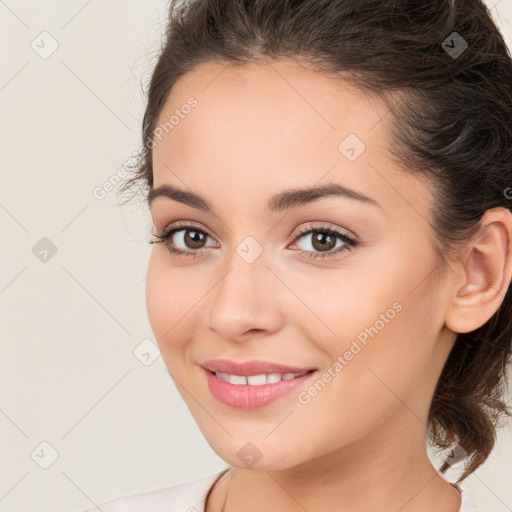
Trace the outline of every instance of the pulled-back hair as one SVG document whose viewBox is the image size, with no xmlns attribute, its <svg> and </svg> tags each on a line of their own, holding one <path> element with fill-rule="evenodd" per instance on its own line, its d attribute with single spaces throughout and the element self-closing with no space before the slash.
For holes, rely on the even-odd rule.
<svg viewBox="0 0 512 512">
<path fill-rule="evenodd" d="M 203 63 L 223 63 L 236 66 L 285 56 L 312 70 L 337 76 L 379 97 L 390 108 L 385 120 L 391 142 L 389 149 L 404 171 L 428 176 L 435 192 L 430 221 L 434 237 L 433 244 L 442 263 L 449 266 L 460 248 L 480 230 L 482 217 L 486 210 L 496 207 L 512 208 L 512 60 L 507 46 L 488 9 L 480 0 L 254 0 L 188 0 L 171 3 L 165 39 L 147 91 L 147 104 L 142 125 L 142 144 L 133 172 L 117 191 L 119 196 L 132 189 L 146 198 L 153 185 L 152 154 L 153 134 L 167 97 L 177 80 Z M 472 332 L 459 334 L 442 371 L 430 405 L 427 428 L 431 444 L 441 450 L 460 446 L 467 455 L 461 481 L 485 462 L 495 445 L 499 419 L 512 415 L 503 400 L 507 389 L 506 372 L 512 349 L 512 288 L 510 284 L 498 311 L 485 324 Z M 445 460 L 439 471 L 445 473 L 450 464 Z"/>
</svg>

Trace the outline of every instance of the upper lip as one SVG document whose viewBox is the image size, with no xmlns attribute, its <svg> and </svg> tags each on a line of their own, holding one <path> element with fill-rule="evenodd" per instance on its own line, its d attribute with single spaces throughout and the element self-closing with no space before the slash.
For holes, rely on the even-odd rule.
<svg viewBox="0 0 512 512">
<path fill-rule="evenodd" d="M 271 362 L 267 361 L 253 360 L 242 362 L 238 362 L 227 359 L 212 359 L 201 363 L 201 366 L 212 372 L 221 372 L 234 375 L 247 376 L 274 373 L 301 373 L 316 369 L 311 367 L 291 366 Z"/>
</svg>

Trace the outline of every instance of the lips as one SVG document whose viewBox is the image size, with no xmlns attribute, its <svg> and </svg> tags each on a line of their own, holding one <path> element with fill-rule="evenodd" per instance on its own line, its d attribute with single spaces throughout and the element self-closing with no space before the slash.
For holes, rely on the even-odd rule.
<svg viewBox="0 0 512 512">
<path fill-rule="evenodd" d="M 303 375 L 286 380 L 281 380 L 275 382 L 256 385 L 227 382 L 220 378 L 218 373 L 203 369 L 205 376 L 205 382 L 212 395 L 223 405 L 242 410 L 246 410 L 257 409 L 269 405 L 278 400 L 284 400 L 286 396 L 293 395 L 292 391 L 304 385 L 313 379 L 317 372 L 313 370 Z M 246 379 L 245 376 L 240 376 L 239 379 Z M 286 372 L 292 376 L 295 374 Z M 252 376 L 246 376 L 249 380 Z"/>
<path fill-rule="evenodd" d="M 219 372 L 235 375 L 244 376 L 251 376 L 263 374 L 278 373 L 282 374 L 291 373 L 304 373 L 317 369 L 313 367 L 301 366 L 290 366 L 282 364 L 265 361 L 254 360 L 243 362 L 238 362 L 227 359 L 212 359 L 199 364 L 204 368 L 212 373 Z"/>
</svg>

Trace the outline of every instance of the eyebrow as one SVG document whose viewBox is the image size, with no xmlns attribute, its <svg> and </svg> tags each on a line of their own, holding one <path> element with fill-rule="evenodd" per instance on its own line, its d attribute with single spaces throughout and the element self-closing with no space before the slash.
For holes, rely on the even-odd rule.
<svg viewBox="0 0 512 512">
<path fill-rule="evenodd" d="M 380 207 L 377 201 L 360 193 L 336 183 L 330 183 L 320 186 L 305 188 L 299 188 L 286 190 L 275 195 L 270 198 L 267 204 L 267 211 L 273 213 L 287 210 L 305 205 L 324 197 L 329 196 L 337 196 L 359 201 L 363 203 Z M 165 197 L 203 211 L 214 213 L 214 209 L 208 201 L 196 193 L 182 190 L 168 184 L 165 184 L 150 190 L 147 197 L 147 202 L 150 208 L 155 199 L 159 197 Z"/>
</svg>

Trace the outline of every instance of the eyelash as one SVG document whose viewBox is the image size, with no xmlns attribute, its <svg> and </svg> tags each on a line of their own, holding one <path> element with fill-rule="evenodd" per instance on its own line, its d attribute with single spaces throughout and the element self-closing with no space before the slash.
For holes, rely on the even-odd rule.
<svg viewBox="0 0 512 512">
<path fill-rule="evenodd" d="M 339 231 L 331 227 L 325 226 L 314 227 L 310 224 L 303 226 L 296 236 L 294 241 L 299 239 L 310 233 L 318 233 L 330 235 L 340 239 L 346 245 L 337 249 L 324 252 L 316 252 L 304 250 L 299 251 L 301 256 L 307 255 L 308 259 L 315 259 L 319 258 L 323 259 L 333 257 L 345 251 L 349 251 L 356 247 L 360 242 Z M 176 232 L 183 231 L 193 231 L 201 233 L 211 238 L 213 238 L 208 232 L 195 226 L 188 224 L 181 224 L 167 227 L 162 234 L 152 234 L 159 240 L 151 240 L 149 244 L 158 243 L 164 243 L 167 249 L 170 253 L 179 257 L 199 257 L 207 249 L 192 250 L 184 251 L 175 247 L 170 244 L 170 239 Z"/>
</svg>

